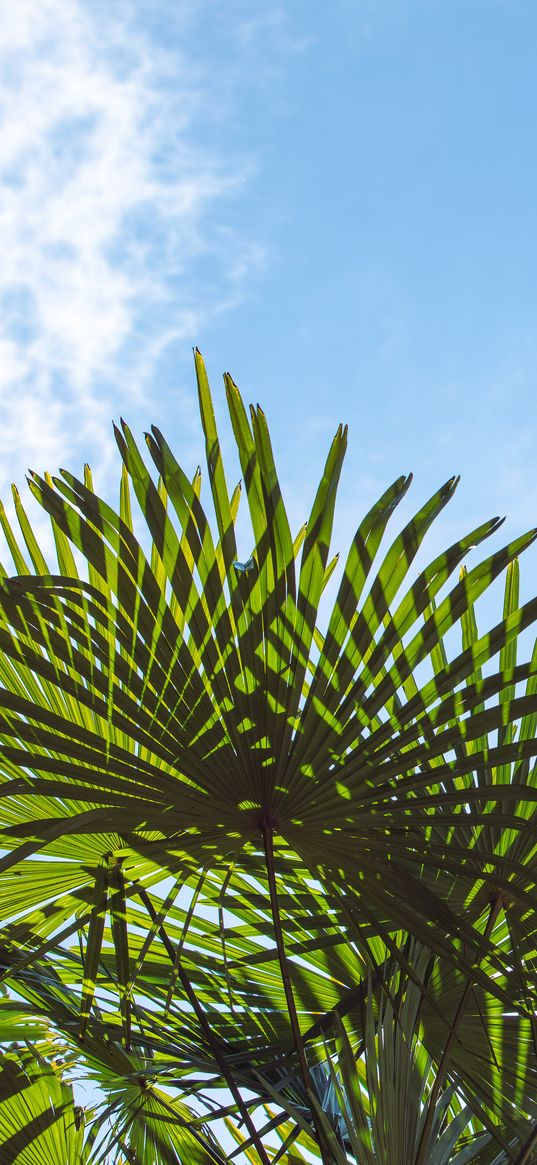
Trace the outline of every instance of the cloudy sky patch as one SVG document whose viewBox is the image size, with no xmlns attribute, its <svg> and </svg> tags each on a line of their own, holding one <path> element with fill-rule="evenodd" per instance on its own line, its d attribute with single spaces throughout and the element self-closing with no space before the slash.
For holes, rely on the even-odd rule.
<svg viewBox="0 0 537 1165">
<path fill-rule="evenodd" d="M 69 445 L 71 456 L 89 448 L 105 464 L 111 452 L 110 413 L 143 396 L 162 350 L 176 341 L 189 346 L 202 320 L 237 300 L 250 270 L 262 261 L 262 248 L 250 239 L 219 228 L 219 204 L 233 197 L 244 180 L 239 161 L 196 146 L 196 123 L 202 96 L 200 69 L 189 67 L 178 39 L 171 48 L 157 42 L 135 18 L 136 5 L 101 6 L 61 0 L 6 0 L 3 7 L 4 34 L 1 39 L 0 234 L 3 243 L 0 270 L 0 415 L 4 440 L 3 483 L 15 466 L 55 464 Z M 202 286 L 192 275 L 194 264 L 213 264 L 212 278 Z"/>
</svg>

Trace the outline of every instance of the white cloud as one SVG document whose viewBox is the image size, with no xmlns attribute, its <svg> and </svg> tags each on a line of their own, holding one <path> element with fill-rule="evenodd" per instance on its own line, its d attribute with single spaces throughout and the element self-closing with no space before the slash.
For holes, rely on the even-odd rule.
<svg viewBox="0 0 537 1165">
<path fill-rule="evenodd" d="M 201 316 L 237 300 L 237 287 L 263 259 L 258 245 L 251 240 L 239 241 L 208 221 L 208 211 L 239 187 L 244 175 L 224 168 L 210 152 L 195 147 L 195 127 L 203 92 L 202 79 L 181 56 L 180 22 L 175 25 L 173 53 L 136 25 L 136 3 L 102 6 L 78 0 L 3 0 L 0 64 L 4 80 L 0 101 L 0 309 L 0 416 L 3 447 L 0 462 L 0 488 L 29 465 L 51 468 L 89 453 L 106 469 L 111 450 L 110 419 L 128 399 L 140 400 L 157 359 L 168 344 L 184 337 L 193 342 Z M 212 300 L 203 304 L 192 289 L 191 265 L 210 255 L 218 268 L 211 278 Z M 227 282 L 223 270 L 228 255 L 234 259 Z"/>
</svg>

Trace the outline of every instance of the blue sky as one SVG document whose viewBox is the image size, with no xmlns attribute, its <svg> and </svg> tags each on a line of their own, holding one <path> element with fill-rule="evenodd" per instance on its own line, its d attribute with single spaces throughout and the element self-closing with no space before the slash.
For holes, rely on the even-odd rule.
<svg viewBox="0 0 537 1165">
<path fill-rule="evenodd" d="M 27 468 L 79 467 L 89 459 L 102 492 L 114 496 L 117 477 L 110 421 L 122 413 L 139 435 L 155 420 L 192 470 L 203 455 L 195 408 L 191 345 L 201 347 L 218 397 L 223 369 L 230 370 L 246 396 L 266 407 L 293 520 L 298 527 L 305 515 L 331 437 L 340 419 L 350 423 L 350 440 L 335 541 L 342 549 L 364 509 L 399 472 L 415 471 L 410 510 L 454 472 L 463 475 L 458 493 L 429 544 L 434 550 L 493 513 L 507 514 L 510 536 L 537 523 L 535 456 L 537 421 L 536 43 L 537 9 L 531 0 L 256 0 L 4 0 L 1 59 L 0 219 L 0 414 L 4 443 L 0 480 L 2 496 Z M 530 550 L 525 577 L 535 577 L 536 556 Z"/>
</svg>

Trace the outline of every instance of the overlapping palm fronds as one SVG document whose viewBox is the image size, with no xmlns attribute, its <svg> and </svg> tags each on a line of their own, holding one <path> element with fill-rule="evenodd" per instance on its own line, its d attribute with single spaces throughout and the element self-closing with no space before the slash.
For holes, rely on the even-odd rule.
<svg viewBox="0 0 537 1165">
<path fill-rule="evenodd" d="M 84 1145 L 84 1112 L 75 1103 L 71 1086 L 63 1081 L 61 1072 L 50 1060 L 46 1061 L 38 1053 L 25 1049 L 11 1051 L 3 1056 L 0 1068 L 0 1160 L 5 1163 L 18 1161 L 21 1165 L 40 1165 L 45 1161 L 53 1161 L 59 1165 L 82 1165 L 87 1160 Z"/>
<path fill-rule="evenodd" d="M 1 812 L 0 911 L 4 921 L 0 965 L 13 999 L 39 1000 L 56 1032 L 89 1063 L 91 1047 L 113 1049 L 134 1093 L 120 1086 L 108 1112 L 118 1153 L 141 1165 L 174 1154 L 204 1161 L 226 1156 L 203 1123 L 227 1114 L 245 1153 L 266 1164 L 275 1154 L 270 1130 L 280 1128 L 282 1153 L 300 1157 L 300 1144 L 315 1148 L 323 1161 L 384 1162 L 374 1110 L 374 1062 L 396 1052 L 387 1028 L 428 1068 L 414 1080 L 412 1165 L 516 1160 L 537 1119 L 534 998 L 536 911 L 534 803 L 537 711 L 537 653 L 518 659 L 519 636 L 537 619 L 537 600 L 518 603 L 518 558 L 536 538 L 534 530 L 473 563 L 471 552 L 499 529 L 498 518 L 485 522 L 428 562 L 425 537 L 458 484 L 450 479 L 385 545 L 388 524 L 411 482 L 398 478 L 359 523 L 324 630 L 319 624 L 320 601 L 338 563 L 330 549 L 335 499 L 348 434 L 341 426 L 333 440 L 306 526 L 295 536 L 289 527 L 263 410 L 246 411 L 233 380 L 226 376 L 226 394 L 250 514 L 252 541 L 241 553 L 236 539 L 240 489 L 229 493 L 203 360 L 195 354 L 214 528 L 202 499 L 199 471 L 190 482 L 158 429 L 146 435 L 151 471 L 126 424 L 116 434 L 123 465 L 118 513 L 95 493 L 90 475 L 30 476 L 30 489 L 51 519 L 58 566 L 47 564 L 16 492 L 19 537 L 0 514 L 16 573 L 4 569 L 0 601 Z M 474 604 L 503 572 L 506 578 L 503 615 L 486 635 L 478 633 Z M 148 528 L 136 535 L 130 507 L 133 492 Z M 259 1134 L 260 1105 L 273 1106 L 267 1133 Z M 428 969 L 415 966 L 416 942 Z M 409 1008 L 417 1025 L 404 1035 Z M 340 1107 L 331 1119 L 329 1095 Z"/>
</svg>

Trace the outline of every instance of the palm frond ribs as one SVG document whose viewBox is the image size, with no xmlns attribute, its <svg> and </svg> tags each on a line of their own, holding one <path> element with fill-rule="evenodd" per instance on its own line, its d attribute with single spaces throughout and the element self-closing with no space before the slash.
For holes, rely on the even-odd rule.
<svg viewBox="0 0 537 1165">
<path fill-rule="evenodd" d="M 410 477 L 396 479 L 359 523 L 344 562 L 330 548 L 336 497 L 347 441 L 346 427 L 336 431 L 305 527 L 293 533 L 285 508 L 265 414 L 259 406 L 248 411 L 231 376 L 224 379 L 243 487 L 229 490 L 205 365 L 194 353 L 207 467 L 205 499 L 199 470 L 190 481 L 158 428 L 151 429 L 143 453 L 125 422 L 115 430 L 122 468 L 117 511 L 94 490 L 91 474 L 30 475 L 29 489 L 50 519 L 57 562 L 48 564 L 16 490 L 16 532 L 2 507 L 0 520 L 15 570 L 0 568 L 1 981 L 0 1161 L 129 1164 L 318 1161 L 325 1165 L 504 1165 L 537 1160 L 536 879 L 537 650 L 526 647 L 537 617 L 537 599 L 519 599 L 519 559 L 537 537 L 535 529 L 488 553 L 481 548 L 502 524 L 487 520 L 429 561 L 426 536 L 458 486 L 453 477 L 409 518 Z M 501 576 L 504 606 L 492 628 L 481 631 L 475 604 Z M 238 545 L 238 505 L 248 508 L 251 543 Z M 146 526 L 133 522 L 134 498 Z"/>
</svg>

